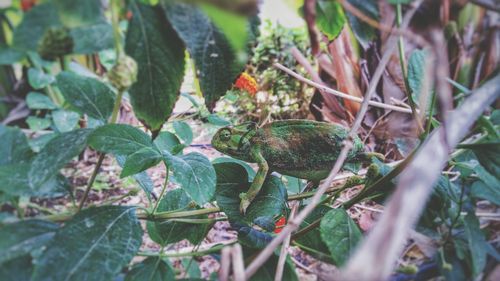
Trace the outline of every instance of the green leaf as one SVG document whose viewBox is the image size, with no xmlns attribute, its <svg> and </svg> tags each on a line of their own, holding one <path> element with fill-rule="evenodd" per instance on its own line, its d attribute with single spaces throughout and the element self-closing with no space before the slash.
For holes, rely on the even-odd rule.
<svg viewBox="0 0 500 281">
<path fill-rule="evenodd" d="M 80 118 L 80 114 L 77 113 L 72 111 L 62 110 L 57 110 L 52 112 L 52 118 L 55 126 L 59 132 L 68 132 L 74 129 L 78 123 L 78 122 Z"/>
<path fill-rule="evenodd" d="M 287 190 L 289 194 L 295 194 L 300 193 L 300 191 L 304 188 L 305 184 L 305 181 L 302 179 L 296 178 L 291 176 L 287 176 L 285 175 L 282 179 L 284 178 L 286 180 L 286 184 Z"/>
<path fill-rule="evenodd" d="M 273 281 L 274 279 L 277 266 L 279 258 L 277 254 L 273 254 L 266 262 L 248 281 Z M 282 280 L 291 281 L 298 281 L 299 279 L 295 271 L 295 266 L 287 254 Z M 256 255 L 258 253 L 252 249 L 244 248 L 244 257 L 251 257 Z"/>
<path fill-rule="evenodd" d="M 166 1 L 161 2 L 168 19 L 173 26 L 186 45 L 191 56 L 194 59 L 197 70 L 197 74 L 207 107 L 211 111 L 214 107 L 216 102 L 231 86 L 234 80 L 241 70 L 241 66 L 237 62 L 236 57 L 226 37 L 204 13 L 195 6 L 183 3 L 179 3 L 171 4 Z"/>
<path fill-rule="evenodd" d="M 64 0 L 53 0 L 57 11 L 62 22 L 66 27 L 75 27 L 85 25 L 89 25 L 97 23 L 105 20 L 102 11 L 102 4 L 100 0 L 74 0 L 70 1 Z"/>
<path fill-rule="evenodd" d="M 34 138 L 28 141 L 29 145 L 31 148 L 35 153 L 39 153 L 44 146 L 52 139 L 58 135 L 59 134 L 53 133 L 47 133 Z"/>
<path fill-rule="evenodd" d="M 216 114 L 210 114 L 207 118 L 208 122 L 214 125 L 219 126 L 226 126 L 231 125 L 231 122 L 221 117 Z"/>
<path fill-rule="evenodd" d="M 357 17 L 350 13 L 346 12 L 347 17 L 349 21 L 350 26 L 355 36 L 361 45 L 365 50 L 368 49 L 370 42 L 376 39 L 377 34 L 375 29 L 371 26 Z M 377 21 L 379 20 L 378 5 L 377 0 L 348 0 L 349 3 L 361 11 L 367 16 Z"/>
<path fill-rule="evenodd" d="M 104 206 L 84 210 L 78 213 L 60 229 L 56 233 L 52 241 L 47 245 L 47 249 L 37 260 L 33 280 L 111 280 L 130 262 L 140 247 L 142 240 L 142 230 L 135 214 L 134 208 L 121 206 Z"/>
<path fill-rule="evenodd" d="M 30 161 L 33 155 L 31 148 L 28 143 L 28 139 L 25 135 L 20 129 L 11 127 L 7 127 L 0 124 L 0 138 L 1 142 L 0 149 L 0 166 L 3 165 L 18 163 L 25 163 Z"/>
<path fill-rule="evenodd" d="M 151 179 L 146 172 L 141 172 L 132 176 L 134 179 L 144 191 L 149 201 L 151 201 L 151 193 L 154 189 L 154 185 Z M 123 168 L 124 164 L 125 164 L 126 158 L 124 155 L 115 155 L 116 159 L 119 165 Z"/>
<path fill-rule="evenodd" d="M 40 153 L 35 156 L 29 174 L 29 181 L 31 189 L 37 189 L 44 183 L 51 178 L 69 161 L 80 153 L 87 145 L 87 138 L 93 130 L 87 129 L 81 129 L 61 134 L 49 141 L 40 152 Z"/>
<path fill-rule="evenodd" d="M 156 150 L 152 148 L 145 147 L 127 156 L 126 160 L 124 164 L 123 169 L 120 175 L 121 178 L 136 174 L 156 165 L 161 162 L 162 158 L 161 154 Z"/>
<path fill-rule="evenodd" d="M 425 76 L 424 72 L 426 71 L 425 67 L 425 63 L 427 54 L 427 50 L 419 50 L 417 49 L 412 52 L 409 59 L 408 64 L 408 81 L 410 88 L 412 92 L 412 97 L 416 104 L 418 105 L 420 101 L 420 95 L 422 91 L 423 81 L 424 83 Z M 429 109 L 431 104 L 432 95 L 429 95 L 426 104 Z M 426 91 L 432 91 L 431 87 Z"/>
<path fill-rule="evenodd" d="M 37 49 L 38 43 L 48 28 L 59 26 L 61 25 L 57 11 L 52 3 L 43 3 L 33 7 L 30 11 L 24 14 L 22 22 L 16 27 L 13 33 L 13 44 L 15 48 L 26 51 L 36 51 Z"/>
<path fill-rule="evenodd" d="M 29 108 L 32 109 L 50 109 L 48 110 L 56 109 L 57 107 L 49 97 L 41 93 L 35 92 L 29 92 L 26 98 L 26 102 Z"/>
<path fill-rule="evenodd" d="M 102 152 L 115 154 L 116 155 L 129 155 L 143 148 L 148 148 L 152 147 L 152 142 L 151 137 L 142 131 L 132 126 L 123 124 L 110 124 L 98 128 L 93 132 L 89 138 L 89 144 L 95 149 Z"/>
<path fill-rule="evenodd" d="M 186 239 L 195 245 L 199 243 L 204 239 L 206 234 L 212 226 L 211 224 L 191 224 L 182 222 L 178 222 L 166 220 L 157 222 L 147 221 L 147 227 L 148 233 L 151 239 L 161 245 L 165 245 L 177 242 Z M 166 193 L 161 200 L 158 206 L 158 212 L 177 211 L 182 211 L 195 210 L 196 208 L 191 206 L 192 200 L 182 189 L 175 189 Z M 207 215 L 201 215 L 199 216 L 191 217 L 189 218 L 204 219 L 208 218 Z"/>
<path fill-rule="evenodd" d="M 394 5 L 399 4 L 408 4 L 412 2 L 414 0 L 388 0 L 389 3 Z"/>
<path fill-rule="evenodd" d="M 230 163 L 234 163 L 238 164 L 243 167 L 246 171 L 248 178 L 249 179 L 245 178 L 245 182 L 248 181 L 253 181 L 254 177 L 255 177 L 256 173 L 252 167 L 247 163 L 241 160 L 230 157 L 224 157 L 219 157 L 213 160 L 212 163 L 213 164 L 225 163 L 229 162 Z"/>
<path fill-rule="evenodd" d="M 125 281 L 152 281 L 175 280 L 175 274 L 174 270 L 170 264 L 164 260 L 159 257 L 148 257 L 148 258 L 139 263 L 135 264 L 125 277 Z"/>
<path fill-rule="evenodd" d="M 187 146 L 191 144 L 193 140 L 193 135 L 192 131 L 190 127 L 186 122 L 180 121 L 174 121 L 173 123 L 173 127 L 177 135 L 183 140 L 185 146 L 186 145 Z"/>
<path fill-rule="evenodd" d="M 495 177 L 500 177 L 500 142 L 496 141 L 491 142 L 472 144 L 460 145 L 461 148 L 471 149 L 474 153 L 482 166 L 491 174 L 497 176 Z"/>
<path fill-rule="evenodd" d="M 333 40 L 339 35 L 343 28 L 346 20 L 341 4 L 335 1 L 319 0 L 316 3 L 316 24 L 321 32 L 327 36 L 329 40 Z"/>
<path fill-rule="evenodd" d="M 73 53 L 78 54 L 91 54 L 96 53 L 100 51 L 112 48 L 114 46 L 112 25 L 106 23 L 102 23 L 89 26 L 79 27 L 71 29 L 70 33 L 74 41 Z"/>
<path fill-rule="evenodd" d="M 268 176 L 259 193 L 248 208 L 244 216 L 239 212 L 240 197 L 240 193 L 246 192 L 251 184 L 247 180 L 247 172 L 243 166 L 233 162 L 222 163 L 214 164 L 217 176 L 216 200 L 222 211 L 227 215 L 230 222 L 235 222 L 251 224 L 259 217 L 268 217 L 272 218 L 283 214 L 286 207 L 287 194 L 286 189 L 280 179 L 274 176 Z"/>
<path fill-rule="evenodd" d="M 4 225 L 0 227 L 0 264 L 4 263 L 7 261 L 29 254 L 33 251 L 44 246 L 47 242 L 51 240 L 58 228 L 58 225 L 47 221 L 37 220 L 28 220 Z"/>
<path fill-rule="evenodd" d="M 28 71 L 28 80 L 30 85 L 35 89 L 42 89 L 46 87 L 55 81 L 55 79 L 52 75 L 48 74 L 46 74 L 41 70 L 34 68 L 30 68 Z"/>
<path fill-rule="evenodd" d="M 126 40 L 126 53 L 136 60 L 138 67 L 137 82 L 130 88 L 129 92 L 134 111 L 139 120 L 153 131 L 158 131 L 171 114 L 179 93 L 184 74 L 185 55 L 183 44 L 170 25 L 165 19 L 160 8 L 139 4 L 135 1 L 131 1 L 130 5 L 132 9 L 133 17 L 129 25 Z"/>
<path fill-rule="evenodd" d="M 50 119 L 45 118 L 41 118 L 32 116 L 29 116 L 26 120 L 26 122 L 31 130 L 36 131 L 47 129 L 49 126 L 50 128 L 51 123 Z"/>
<path fill-rule="evenodd" d="M 477 218 L 474 214 L 468 213 L 465 217 L 464 222 L 465 228 L 465 232 L 467 239 L 469 248 L 472 258 L 472 266 L 473 276 L 476 277 L 482 272 L 486 264 L 487 248 L 488 245 L 486 241 L 485 237 L 480 228 L 479 222 Z"/>
<path fill-rule="evenodd" d="M 180 184 L 182 188 L 198 205 L 202 205 L 208 202 L 212 199 L 215 192 L 216 178 L 215 170 L 207 157 L 202 154 L 195 152 L 186 155 L 174 156 L 167 151 L 163 151 L 164 160 L 172 171 L 176 181 Z"/>
<path fill-rule="evenodd" d="M 27 255 L 12 260 L 2 264 L 0 264 L 0 280 L 5 280 L 26 281 L 30 281 L 32 276 L 33 268 L 32 260 L 31 256 Z"/>
<path fill-rule="evenodd" d="M 348 259 L 350 255 L 354 250 L 360 240 L 361 240 L 362 236 L 361 232 L 356 224 L 349 216 L 345 210 L 341 209 L 333 209 L 326 213 L 321 221 L 320 227 L 321 237 L 327 246 L 336 265 L 343 265 Z"/>
<path fill-rule="evenodd" d="M 24 59 L 25 55 L 22 51 L 3 45 L 0 44 L 0 65 L 10 65 L 20 61 Z"/>
<path fill-rule="evenodd" d="M 78 112 L 82 114 L 86 114 L 105 123 L 111 115 L 114 106 L 115 96 L 112 90 L 105 84 L 98 80 L 93 78 L 80 76 L 70 72 L 62 72 L 57 77 L 57 84 L 61 91 L 66 101 Z"/>
<path fill-rule="evenodd" d="M 188 276 L 191 278 L 189 279 L 200 278 L 201 280 L 201 271 L 198 264 L 194 259 L 195 258 L 185 258 L 181 260 L 184 271 L 185 273 L 186 271 L 186 277 Z"/>
<path fill-rule="evenodd" d="M 182 151 L 184 147 L 176 135 L 167 131 L 163 131 L 155 138 L 154 143 L 159 150 L 161 151 L 165 150 L 175 155 Z"/>
<path fill-rule="evenodd" d="M 328 250 L 328 246 L 322 241 L 319 225 L 317 227 L 309 231 L 303 235 L 299 237 L 296 241 L 301 249 L 315 257 L 323 261 L 331 263 L 332 261 L 330 253 Z M 312 213 L 304 220 L 300 226 L 300 229 L 303 229 L 309 226 L 314 222 L 321 218 L 327 213 L 333 209 L 325 205 L 321 205 L 316 207 Z"/>
<path fill-rule="evenodd" d="M 500 179 L 496 177 L 491 174 L 481 165 L 477 164 L 473 168 L 480 180 L 473 183 L 471 187 L 471 193 L 475 196 L 480 198 L 485 199 L 498 205 L 500 204 Z"/>
</svg>

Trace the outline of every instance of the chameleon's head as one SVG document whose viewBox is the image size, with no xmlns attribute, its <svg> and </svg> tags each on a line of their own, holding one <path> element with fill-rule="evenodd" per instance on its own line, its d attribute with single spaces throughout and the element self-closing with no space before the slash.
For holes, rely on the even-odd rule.
<svg viewBox="0 0 500 281">
<path fill-rule="evenodd" d="M 240 125 L 238 126 L 230 126 L 219 129 L 213 137 L 211 143 L 213 148 L 225 154 L 245 161 L 249 161 L 250 157 L 250 147 L 251 145 L 249 139 L 254 135 L 255 131 L 254 126 L 244 125 Z"/>
</svg>

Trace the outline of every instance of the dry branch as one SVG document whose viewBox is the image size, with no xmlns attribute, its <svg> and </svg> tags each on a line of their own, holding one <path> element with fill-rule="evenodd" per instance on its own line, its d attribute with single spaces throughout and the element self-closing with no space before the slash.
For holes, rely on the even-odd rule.
<svg viewBox="0 0 500 281">
<path fill-rule="evenodd" d="M 390 274 L 404 245 L 409 232 L 416 222 L 426 203 L 439 176 L 449 157 L 449 148 L 454 148 L 466 134 L 470 127 L 487 106 L 500 96 L 500 74 L 477 90 L 457 109 L 450 113 L 444 124 L 431 135 L 421 148 L 410 165 L 401 174 L 396 191 L 387 205 L 384 213 L 375 227 L 350 260 L 343 274 L 342 280 L 364 280 L 371 281 L 386 280 Z"/>
</svg>

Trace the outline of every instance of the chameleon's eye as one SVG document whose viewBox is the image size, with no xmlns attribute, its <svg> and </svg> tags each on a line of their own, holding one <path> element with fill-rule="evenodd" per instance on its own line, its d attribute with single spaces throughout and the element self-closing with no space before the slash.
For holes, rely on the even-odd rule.
<svg viewBox="0 0 500 281">
<path fill-rule="evenodd" d="M 231 134 L 229 130 L 222 130 L 220 134 L 220 138 L 222 141 L 226 141 L 230 140 L 231 136 Z"/>
</svg>

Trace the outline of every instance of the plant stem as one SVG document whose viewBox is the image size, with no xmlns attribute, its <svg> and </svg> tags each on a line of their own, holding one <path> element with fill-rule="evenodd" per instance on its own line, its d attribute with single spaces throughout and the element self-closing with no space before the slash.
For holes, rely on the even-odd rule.
<svg viewBox="0 0 500 281">
<path fill-rule="evenodd" d="M 184 253 L 173 253 L 151 252 L 141 252 L 137 253 L 138 256 L 155 257 L 159 256 L 160 257 L 167 257 L 174 258 L 178 257 L 199 256 L 204 256 L 204 255 L 220 251 L 223 248 L 231 244 L 220 244 L 208 249 L 200 251 L 196 251 L 196 252 L 192 251 Z M 232 243 L 233 244 L 237 242 Z"/>
<path fill-rule="evenodd" d="M 83 196 L 78 207 L 78 208 L 77 212 L 79 212 L 83 207 L 88 197 L 90 191 L 95 180 L 99 170 L 101 166 L 104 159 L 105 155 L 103 152 L 101 155 L 100 153 L 98 160 L 91 176 L 88 183 Z"/>
<path fill-rule="evenodd" d="M 111 0 L 110 7 L 112 18 L 112 23 L 114 39 L 115 46 L 116 52 L 116 59 L 118 60 L 120 57 L 124 52 L 121 40 L 121 35 L 119 23 L 119 1 L 121 0 Z"/>
<path fill-rule="evenodd" d="M 124 91 L 118 91 L 118 93 L 116 97 L 114 105 L 112 114 L 110 119 L 110 123 L 116 123 L 118 116 L 119 110 L 121 105 L 121 101 L 123 96 Z"/>
<path fill-rule="evenodd" d="M 154 216 L 156 212 L 160 202 L 166 191 L 167 185 L 168 185 L 169 175 L 169 169 L 166 163 L 165 162 L 166 172 L 166 177 L 161 191 L 160 195 L 157 200 L 153 209 L 152 213 Z"/>
</svg>

